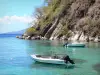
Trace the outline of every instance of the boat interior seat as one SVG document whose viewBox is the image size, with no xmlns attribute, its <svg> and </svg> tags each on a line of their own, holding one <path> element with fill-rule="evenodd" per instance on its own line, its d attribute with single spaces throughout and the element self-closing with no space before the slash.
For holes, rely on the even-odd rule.
<svg viewBox="0 0 100 75">
<path fill-rule="evenodd" d="M 63 59 L 63 57 L 61 56 L 55 55 L 51 56 L 45 55 L 36 55 L 36 57 L 46 58 L 50 58 L 50 57 L 54 59 Z"/>
<path fill-rule="evenodd" d="M 36 55 L 36 57 L 41 57 L 41 55 Z"/>
<path fill-rule="evenodd" d="M 51 57 L 54 59 L 64 59 L 60 56 L 55 55 Z"/>
<path fill-rule="evenodd" d="M 51 56 L 45 55 L 36 55 L 36 57 L 48 58 Z"/>
</svg>

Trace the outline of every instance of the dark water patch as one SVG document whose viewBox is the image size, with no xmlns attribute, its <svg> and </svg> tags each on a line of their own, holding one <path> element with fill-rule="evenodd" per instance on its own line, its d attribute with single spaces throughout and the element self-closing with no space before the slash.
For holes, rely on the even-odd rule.
<svg viewBox="0 0 100 75">
<path fill-rule="evenodd" d="M 36 41 L 36 44 L 39 46 L 51 46 L 51 45 L 50 41 Z"/>
<path fill-rule="evenodd" d="M 39 45 L 39 46 L 47 46 L 47 47 L 51 47 L 51 46 L 63 46 L 62 43 L 60 43 L 60 41 L 55 41 L 54 39 L 53 41 L 47 40 L 44 41 L 44 40 L 41 40 L 41 41 L 36 41 L 37 45 Z M 61 45 L 60 44 L 61 44 Z"/>
<path fill-rule="evenodd" d="M 50 46 L 52 45 L 48 42 L 42 42 L 40 43 L 39 44 L 39 45 L 44 46 Z"/>
<path fill-rule="evenodd" d="M 92 66 L 94 70 L 98 72 L 98 75 L 100 75 L 100 63 L 98 63 Z"/>
<path fill-rule="evenodd" d="M 87 60 L 81 59 L 77 59 L 75 58 L 73 59 L 76 64 L 82 64 L 87 62 Z"/>
</svg>

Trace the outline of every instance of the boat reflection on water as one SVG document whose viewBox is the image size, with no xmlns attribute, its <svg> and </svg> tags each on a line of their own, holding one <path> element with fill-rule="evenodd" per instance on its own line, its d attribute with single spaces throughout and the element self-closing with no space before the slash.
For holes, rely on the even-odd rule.
<svg viewBox="0 0 100 75">
<path fill-rule="evenodd" d="M 51 69 L 70 69 L 79 68 L 74 65 L 69 64 L 71 65 L 64 65 L 58 64 L 60 65 L 56 64 L 52 64 L 46 63 L 37 62 L 33 62 L 35 63 L 31 64 L 31 67 L 37 69 L 45 69 L 43 68 L 48 69 L 48 68 Z"/>
</svg>

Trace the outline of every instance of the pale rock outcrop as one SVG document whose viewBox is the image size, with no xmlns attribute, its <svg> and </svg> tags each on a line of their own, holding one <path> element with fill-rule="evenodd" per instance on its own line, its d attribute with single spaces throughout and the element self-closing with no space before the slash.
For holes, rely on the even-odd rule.
<svg viewBox="0 0 100 75">
<path fill-rule="evenodd" d="M 56 28 L 53 32 L 50 38 L 50 40 L 53 40 L 58 39 L 59 34 L 63 25 L 60 23 L 59 23 Z"/>
<path fill-rule="evenodd" d="M 97 36 L 94 40 L 94 42 L 100 42 L 100 38 Z"/>
</svg>

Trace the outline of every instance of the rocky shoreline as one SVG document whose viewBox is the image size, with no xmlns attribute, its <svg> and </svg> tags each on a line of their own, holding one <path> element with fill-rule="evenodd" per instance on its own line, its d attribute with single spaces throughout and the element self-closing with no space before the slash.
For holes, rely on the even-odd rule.
<svg viewBox="0 0 100 75">
<path fill-rule="evenodd" d="M 20 36 L 16 36 L 16 38 L 28 40 L 61 40 L 74 41 L 79 41 L 90 42 L 91 41 L 96 42 L 100 42 L 100 37 L 99 36 L 95 37 L 87 36 L 82 33 L 81 34 L 78 32 L 74 33 L 73 34 L 71 37 L 68 38 L 65 36 L 60 37 L 62 38 L 57 38 L 57 35 L 56 37 L 52 37 L 52 36 L 48 39 L 45 37 L 43 37 L 39 35 L 35 36 L 31 36 L 27 35 L 24 34 Z"/>
<path fill-rule="evenodd" d="M 16 38 L 28 40 L 47 40 L 47 38 L 39 36 L 25 36 L 21 35 L 23 36 L 16 36 Z"/>
</svg>

